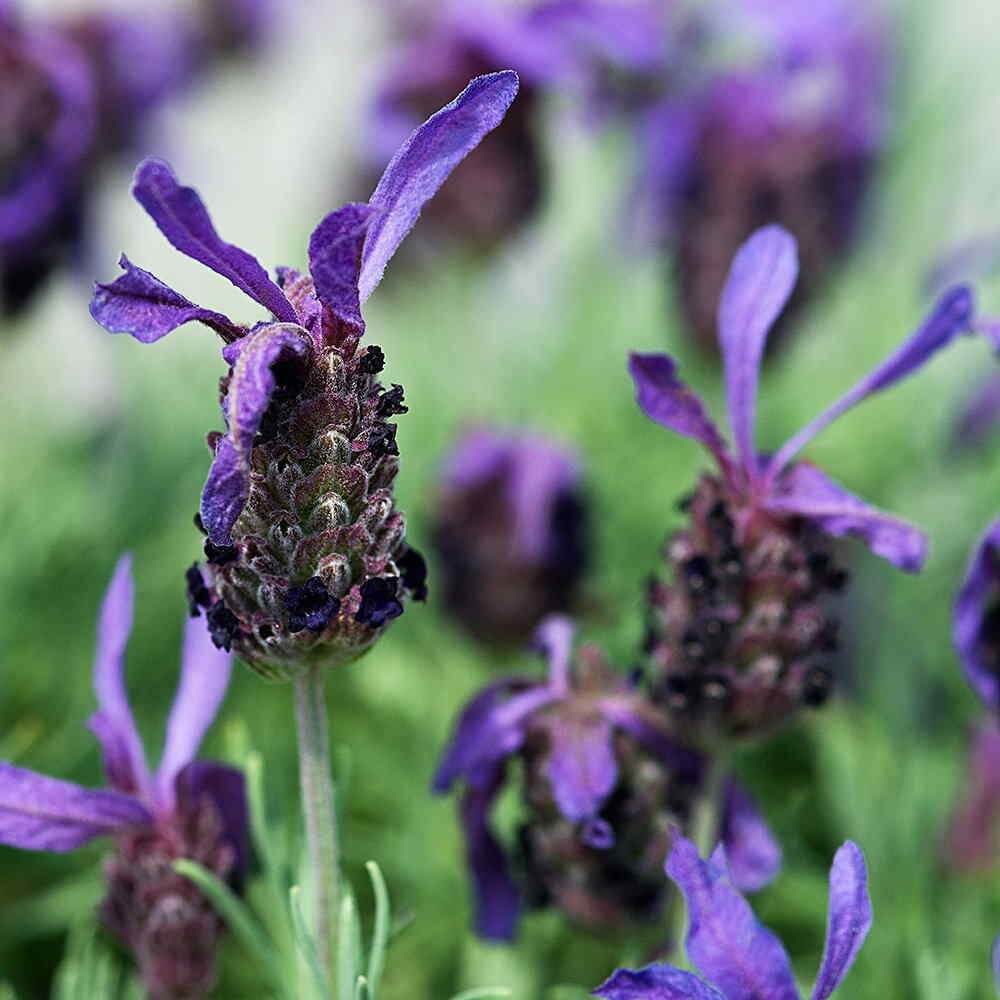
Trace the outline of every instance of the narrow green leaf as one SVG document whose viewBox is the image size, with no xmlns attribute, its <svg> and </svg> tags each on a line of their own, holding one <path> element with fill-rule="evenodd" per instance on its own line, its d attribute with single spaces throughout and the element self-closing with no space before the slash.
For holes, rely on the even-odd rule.
<svg viewBox="0 0 1000 1000">
<path fill-rule="evenodd" d="M 359 975 L 357 978 L 353 1000 L 373 1000 L 374 995 L 371 991 L 371 987 L 365 976 Z"/>
<path fill-rule="evenodd" d="M 311 977 L 313 988 L 317 997 L 326 998 L 330 997 L 326 982 L 326 978 L 320 966 L 315 943 L 304 918 L 301 905 L 301 888 L 297 886 L 292 886 L 289 893 L 289 899 L 296 944 L 299 954 L 304 960 Z"/>
<path fill-rule="evenodd" d="M 505 987 L 481 987 L 466 990 L 453 996 L 450 1000 L 502 1000 L 513 996 L 512 992 Z"/>
<path fill-rule="evenodd" d="M 384 967 L 391 922 L 391 910 L 387 888 L 381 870 L 375 861 L 368 861 L 366 867 L 372 886 L 375 903 L 375 910 L 371 944 L 369 952 L 367 970 L 368 992 L 371 1000 L 376 1000 Z"/>
<path fill-rule="evenodd" d="M 337 973 L 339 1000 L 354 1000 L 356 983 L 361 962 L 361 952 L 360 927 L 356 905 L 350 889 L 345 887 L 340 909 L 337 937 L 338 950 Z"/>
</svg>

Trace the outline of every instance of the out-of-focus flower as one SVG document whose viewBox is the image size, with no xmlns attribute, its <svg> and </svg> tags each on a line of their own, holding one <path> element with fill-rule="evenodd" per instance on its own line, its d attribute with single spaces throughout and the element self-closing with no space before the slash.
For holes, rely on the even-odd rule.
<svg viewBox="0 0 1000 1000">
<path fill-rule="evenodd" d="M 195 7 L 197 22 L 197 45 L 204 58 L 223 57 L 240 57 L 257 53 L 264 47 L 278 19 L 281 5 L 272 0 L 197 0 Z"/>
<path fill-rule="evenodd" d="M 105 865 L 107 891 L 100 909 L 101 919 L 132 952 L 152 998 L 204 996 L 215 980 L 215 951 L 224 924 L 194 884 L 173 870 L 177 859 L 192 859 L 235 886 L 241 882 L 247 864 L 247 813 L 242 773 L 225 765 L 194 759 L 202 738 L 216 716 L 228 685 L 232 658 L 214 648 L 201 621 L 191 621 L 186 629 L 179 687 L 167 724 L 166 740 L 158 768 L 151 773 L 128 702 L 124 676 L 125 651 L 132 624 L 133 592 L 130 558 L 120 560 L 100 611 L 94 678 L 99 710 L 88 723 L 102 748 L 108 788 L 95 791 L 0 761 L 0 843 L 28 850 L 67 852 L 102 836 L 113 836 L 116 849 Z"/>
<path fill-rule="evenodd" d="M 513 938 L 522 905 L 554 905 L 580 924 L 602 927 L 655 920 L 661 911 L 666 889 L 661 862 L 670 844 L 672 826 L 687 824 L 703 778 L 705 759 L 675 745 L 662 727 L 657 710 L 609 667 L 602 653 L 591 646 L 572 652 L 573 631 L 568 619 L 549 618 L 538 630 L 538 642 L 549 662 L 549 677 L 542 681 L 510 676 L 489 685 L 465 706 L 434 779 L 434 791 L 444 794 L 458 781 L 465 782 L 460 809 L 475 897 L 475 927 L 482 937 L 501 940 Z M 780 866 L 781 851 L 745 792 L 732 782 L 728 785 L 722 829 L 735 878 L 747 889 L 758 889 L 769 881 Z M 508 768 L 515 760 L 521 764 L 523 816 L 515 847 L 504 848 L 491 826 L 491 811 L 508 778 Z"/>
<path fill-rule="evenodd" d="M 545 615 L 572 609 L 587 562 L 587 513 L 577 458 L 543 437 L 481 428 L 465 433 L 445 462 L 435 516 L 434 540 L 443 574 L 442 590 L 445 609 L 469 632 L 482 640 L 523 645 Z"/>
<path fill-rule="evenodd" d="M 72 251 L 79 238 L 85 170 L 95 133 L 95 97 L 87 64 L 80 51 L 53 30 L 20 22 L 9 5 L 0 5 L 0 309 L 8 315 L 23 307 L 52 271 Z"/>
<path fill-rule="evenodd" d="M 787 952 L 778 937 L 759 922 L 727 872 L 724 852 L 717 852 L 709 862 L 701 860 L 693 843 L 677 835 L 665 870 L 685 896 L 688 909 L 687 954 L 701 976 L 662 963 L 639 970 L 619 969 L 593 994 L 605 1000 L 797 1000 L 800 996 Z M 847 840 L 836 853 L 831 867 L 827 932 L 823 958 L 810 1000 L 824 1000 L 834 994 L 851 968 L 873 922 L 864 855 L 856 844 Z"/>
<path fill-rule="evenodd" d="M 817 704 L 827 695 L 831 679 L 821 660 L 834 643 L 836 626 L 822 609 L 822 595 L 843 588 L 847 576 L 832 564 L 826 538 L 854 535 L 876 554 L 906 572 L 918 572 L 926 557 L 927 539 L 917 528 L 865 504 L 811 463 L 795 459 L 801 450 L 828 425 L 864 399 L 905 379 L 960 334 L 972 331 L 972 291 L 960 285 L 943 294 L 923 323 L 893 354 L 773 453 L 759 451 L 755 441 L 756 407 L 759 373 L 768 333 L 791 295 L 798 273 L 795 240 L 780 227 L 767 227 L 754 234 L 735 256 L 719 307 L 719 341 L 724 362 L 727 401 L 735 448 L 731 450 L 696 394 L 677 377 L 675 361 L 664 355 L 631 355 L 630 368 L 641 409 L 651 419 L 675 433 L 696 439 L 712 454 L 718 473 L 704 474 L 685 506 L 691 522 L 667 543 L 666 557 L 672 571 L 670 583 L 655 583 L 650 590 L 651 630 L 648 649 L 659 674 L 657 695 L 670 712 L 674 729 L 697 742 L 758 734 L 783 721 L 802 703 Z"/>
<path fill-rule="evenodd" d="M 187 574 L 192 612 L 205 611 L 216 645 L 235 649 L 246 662 L 267 676 L 286 677 L 313 664 L 336 665 L 360 657 L 402 611 L 405 594 L 424 596 L 423 560 L 404 543 L 404 518 L 394 505 L 393 484 L 399 464 L 393 417 L 405 411 L 401 386 L 386 390 L 377 379 L 385 360 L 378 346 L 360 344 L 365 327 L 360 308 L 380 281 L 386 264 L 451 170 L 501 121 L 517 91 L 517 75 L 508 71 L 479 78 L 411 135 L 393 157 L 369 201 L 346 206 L 329 214 L 313 232 L 309 246 L 309 275 L 281 267 L 276 284 L 252 255 L 220 239 L 196 191 L 180 186 L 167 164 L 147 159 L 137 171 L 133 193 L 174 247 L 225 277 L 272 314 L 269 319 L 248 327 L 193 303 L 123 257 L 124 274 L 111 284 L 97 286 L 90 312 L 106 328 L 151 344 L 191 319 L 202 322 L 222 336 L 229 371 L 220 386 L 227 433 L 209 435 L 214 458 L 200 503 L 207 567 Z"/>
<path fill-rule="evenodd" d="M 987 377 L 970 396 L 961 409 L 953 430 L 953 443 L 962 448 L 975 448 L 980 446 L 1000 428 L 1000 372 Z"/>
<path fill-rule="evenodd" d="M 973 734 L 967 779 L 961 800 L 953 816 L 947 844 L 949 861 L 959 869 L 972 870 L 995 865 L 1000 847 L 1000 523 L 999 519 L 989 529 L 977 545 L 955 604 L 953 628 L 953 638 L 967 681 L 983 702 L 990 716 Z"/>
</svg>

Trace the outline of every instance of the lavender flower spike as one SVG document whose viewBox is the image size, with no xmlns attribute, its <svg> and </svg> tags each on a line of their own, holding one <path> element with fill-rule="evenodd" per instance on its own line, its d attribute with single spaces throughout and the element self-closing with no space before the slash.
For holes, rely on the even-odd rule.
<svg viewBox="0 0 1000 1000">
<path fill-rule="evenodd" d="M 707 862 L 700 859 L 693 844 L 678 834 L 667 862 L 667 872 L 685 896 L 689 915 L 687 954 L 703 978 L 667 965 L 651 965 L 639 970 L 619 969 L 593 993 L 604 1000 L 796 1000 L 800 997 L 786 951 L 775 934 L 760 924 L 725 870 L 724 855 Z M 824 954 L 810 1000 L 825 1000 L 835 992 L 849 971 L 871 927 L 872 911 L 867 885 L 867 871 L 862 851 L 849 840 L 836 852 L 830 874 L 828 922 Z"/>
<path fill-rule="evenodd" d="M 664 730 L 657 711 L 623 678 L 613 673 L 600 650 L 586 646 L 573 655 L 573 628 L 567 619 L 552 616 L 539 627 L 536 641 L 549 662 L 549 677 L 543 681 L 511 676 L 493 683 L 467 702 L 434 778 L 434 791 L 444 794 L 459 781 L 465 782 L 460 809 L 475 897 L 475 929 L 485 939 L 504 940 L 513 938 L 522 906 L 555 905 L 576 922 L 598 928 L 653 920 L 661 911 L 667 886 L 659 863 L 669 844 L 671 824 L 688 822 L 704 769 L 704 759 L 675 745 Z M 734 875 L 746 888 L 761 888 L 780 866 L 780 851 L 746 793 L 733 784 L 729 786 L 722 835 L 732 858 Z M 505 848 L 491 827 L 490 812 L 515 758 L 521 763 L 523 816 L 515 849 Z M 521 878 L 514 880 L 508 856 L 513 852 Z"/>
<path fill-rule="evenodd" d="M 109 788 L 95 791 L 0 761 L 0 843 L 24 849 L 55 852 L 70 851 L 100 836 L 113 836 L 116 849 L 105 865 L 106 894 L 100 910 L 101 919 L 133 954 L 151 996 L 204 997 L 214 984 L 216 940 L 224 928 L 221 919 L 191 882 L 174 872 L 173 863 L 180 858 L 193 859 L 236 886 L 241 882 L 247 865 L 247 811 L 242 773 L 223 764 L 195 760 L 195 754 L 223 699 L 231 672 L 231 657 L 214 649 L 202 622 L 190 622 L 186 629 L 179 687 L 170 713 L 162 758 L 155 772 L 149 772 L 125 690 L 124 657 L 132 622 L 133 587 L 130 556 L 120 559 L 101 609 L 94 672 L 98 709 L 89 726 L 101 745 Z"/>
<path fill-rule="evenodd" d="M 122 257 L 123 276 L 97 286 L 90 310 L 95 319 L 111 332 L 127 332 L 145 344 L 153 342 L 194 319 L 220 334 L 229 371 L 222 383 L 221 403 L 228 430 L 209 436 L 213 459 L 202 497 L 199 522 L 207 533 L 205 570 L 195 567 L 187 574 L 192 614 L 205 612 L 216 645 L 233 650 L 263 675 L 283 679 L 316 665 L 336 665 L 360 657 L 403 610 L 407 594 L 420 600 L 425 592 L 423 559 L 404 543 L 405 521 L 394 505 L 393 484 L 398 469 L 395 416 L 405 412 L 402 386 L 385 389 L 377 379 L 385 361 L 379 346 L 360 346 L 365 327 L 361 309 L 425 205 L 460 161 L 502 120 L 517 91 L 517 75 L 508 71 L 474 79 L 460 95 L 412 133 L 395 154 L 367 203 L 348 205 L 329 214 L 314 230 L 308 247 L 309 275 L 281 267 L 274 281 L 250 253 L 221 239 L 196 191 L 180 185 L 165 162 L 147 159 L 137 170 L 133 194 L 173 246 L 229 280 L 270 315 L 262 322 L 246 326 L 194 303 Z"/>
<path fill-rule="evenodd" d="M 772 454 L 757 449 L 756 414 L 759 374 L 768 335 L 791 296 L 798 272 L 796 241 L 780 227 L 770 226 L 756 232 L 736 255 L 718 308 L 719 339 L 724 361 L 726 394 L 735 448 L 730 448 L 699 397 L 678 378 L 674 361 L 668 356 L 633 354 L 629 366 L 641 410 L 662 427 L 700 442 L 716 461 L 718 474 L 705 474 L 685 505 L 691 525 L 668 542 L 666 553 L 674 581 L 650 588 L 651 624 L 648 648 L 660 673 L 661 698 L 693 740 L 757 734 L 783 721 L 800 703 L 819 704 L 830 690 L 830 675 L 822 664 L 823 654 L 836 645 L 836 626 L 818 601 L 824 591 L 842 590 L 848 578 L 833 565 L 825 539 L 853 535 L 875 553 L 908 573 L 920 570 L 927 554 L 926 537 L 915 527 L 865 504 L 811 463 L 797 460 L 798 453 L 823 429 L 862 400 L 904 380 L 960 334 L 973 332 L 973 299 L 970 289 L 960 285 L 944 293 L 921 325 L 889 358 Z"/>
</svg>

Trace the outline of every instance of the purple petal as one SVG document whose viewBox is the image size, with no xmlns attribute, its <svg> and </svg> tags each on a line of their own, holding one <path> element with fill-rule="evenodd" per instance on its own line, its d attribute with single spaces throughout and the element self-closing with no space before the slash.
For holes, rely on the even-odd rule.
<svg viewBox="0 0 1000 1000">
<path fill-rule="evenodd" d="M 985 660 L 982 638 L 982 631 L 992 599 L 1000 599 L 1000 519 L 997 519 L 980 539 L 967 569 L 965 578 L 957 596 L 953 611 L 953 640 L 967 680 L 990 710 L 1000 710 L 1000 680 L 993 665 Z"/>
<path fill-rule="evenodd" d="M 846 841 L 837 852 L 831 867 L 827 933 L 823 959 L 812 995 L 812 1000 L 824 1000 L 832 994 L 846 976 L 867 936 L 872 923 L 872 909 L 867 884 L 867 871 L 864 857 L 859 847 L 851 841 Z"/>
<path fill-rule="evenodd" d="M 94 686 L 99 710 L 88 724 L 102 746 L 105 770 L 110 784 L 119 791 L 144 797 L 149 793 L 150 781 L 144 751 L 129 704 L 124 677 L 126 647 L 132 627 L 134 595 L 130 554 L 120 558 L 104 598 L 99 616 L 94 668 Z"/>
<path fill-rule="evenodd" d="M 488 780 L 481 786 L 469 786 L 463 795 L 461 803 L 461 814 L 466 843 L 467 859 L 472 877 L 475 900 L 475 926 L 477 934 L 484 939 L 498 941 L 512 941 L 516 931 L 520 909 L 520 897 L 511 876 L 505 852 L 489 825 L 489 812 L 502 785 L 504 773 L 502 767 L 494 767 Z"/>
<path fill-rule="evenodd" d="M 798 275 L 797 241 L 779 226 L 768 226 L 756 231 L 742 246 L 734 257 L 721 298 L 718 313 L 719 340 L 724 362 L 728 411 L 737 450 L 746 474 L 752 479 L 757 476 L 758 460 L 755 445 L 756 408 L 760 367 L 767 338 L 771 328 L 790 297 Z"/>
<path fill-rule="evenodd" d="M 907 572 L 919 572 L 927 556 L 928 542 L 923 532 L 911 524 L 870 506 L 846 490 L 811 463 L 799 462 L 783 474 L 777 485 L 777 492 L 766 500 L 765 505 L 772 513 L 806 518 L 826 533 L 835 536 L 851 536 L 861 539 L 872 552 Z"/>
<path fill-rule="evenodd" d="M 888 358 L 831 406 L 785 443 L 774 456 L 768 465 L 767 474 L 772 481 L 797 453 L 831 423 L 864 399 L 894 385 L 916 371 L 938 351 L 949 344 L 958 334 L 971 332 L 974 307 L 972 290 L 966 286 L 957 286 L 942 294 L 922 325 Z"/>
<path fill-rule="evenodd" d="M 359 284 L 362 255 L 366 237 L 376 210 L 366 204 L 349 204 L 325 217 L 311 235 L 309 247 L 310 272 L 313 278 L 317 295 L 323 304 L 330 308 L 337 320 L 360 335 L 365 329 L 360 307 Z"/>
<path fill-rule="evenodd" d="M 153 343 L 177 328 L 193 320 L 202 322 L 218 332 L 228 341 L 241 336 L 245 331 L 222 314 L 199 307 L 146 271 L 132 264 L 123 254 L 118 264 L 126 272 L 110 284 L 97 283 L 90 307 L 90 314 L 99 324 L 112 333 L 128 333 L 143 343 Z"/>
<path fill-rule="evenodd" d="M 99 836 L 112 834 L 124 828 L 151 824 L 152 818 L 145 808 L 136 798 L 115 791 L 87 789 L 73 783 L 56 779 L 0 761 L 0 843 L 24 849 L 55 852 L 70 851 Z"/>
<path fill-rule="evenodd" d="M 222 822 L 222 837 L 234 850 L 236 857 L 236 873 L 238 882 L 245 875 L 249 861 L 249 818 L 244 776 L 238 769 L 212 761 L 192 761 L 177 774 L 174 792 L 178 803 L 196 805 L 202 797 L 209 797 L 217 809 Z"/>
<path fill-rule="evenodd" d="M 424 204 L 434 195 L 461 160 L 480 143 L 483 137 L 499 125 L 517 93 L 518 81 L 517 74 L 509 70 L 476 77 L 457 98 L 436 113 L 412 133 L 390 162 L 368 202 L 381 213 L 371 223 L 365 244 L 359 284 L 360 302 L 365 302 L 379 283 L 389 260 L 415 223 Z"/>
<path fill-rule="evenodd" d="M 570 668 L 575 630 L 573 623 L 569 618 L 561 615 L 550 615 L 540 623 L 535 632 L 533 642 L 546 658 L 549 668 L 549 687 L 561 696 L 567 694 L 570 688 Z"/>
<path fill-rule="evenodd" d="M 772 882 L 780 870 L 782 862 L 782 850 L 750 795 L 734 780 L 727 785 L 725 811 L 723 818 L 722 838 L 730 880 L 741 892 L 756 892 Z"/>
<path fill-rule="evenodd" d="M 632 353 L 629 362 L 629 371 L 635 384 L 637 404 L 651 420 L 674 432 L 699 441 L 715 456 L 724 472 L 731 467 L 731 459 L 726 444 L 699 397 L 676 376 L 676 364 L 669 356 Z"/>
<path fill-rule="evenodd" d="M 242 249 L 223 241 L 216 232 L 206 208 L 194 189 L 180 186 L 170 166 L 161 160 L 148 158 L 137 167 L 132 193 L 168 240 L 176 249 L 226 278 L 242 291 L 268 310 L 279 320 L 291 323 L 297 322 L 296 312 L 284 294 L 254 257 Z"/>
<path fill-rule="evenodd" d="M 226 693 L 231 673 L 232 655 L 216 648 L 209 635 L 205 617 L 189 618 L 185 628 L 180 681 L 167 723 L 165 745 L 156 777 L 159 799 L 169 808 L 173 803 L 174 786 L 178 773 L 194 759 L 203 738 L 216 716 Z"/>
<path fill-rule="evenodd" d="M 594 991 L 593 995 L 608 1000 L 728 1000 L 718 990 L 693 974 L 667 965 L 651 965 L 639 970 L 619 969 L 604 983 Z"/>
<path fill-rule="evenodd" d="M 728 880 L 700 859 L 694 845 L 679 834 L 675 834 L 673 846 L 665 870 L 684 894 L 688 906 L 689 926 L 686 944 L 689 956 L 701 974 L 715 984 L 728 1000 L 799 1000 L 788 957 L 778 937 L 758 922 L 746 901 Z"/>
<path fill-rule="evenodd" d="M 588 820 L 596 816 L 617 783 L 618 771 L 613 748 L 613 732 L 611 724 L 602 717 L 591 719 L 560 718 L 549 727 L 549 751 L 548 775 L 556 805 L 565 818 L 573 822 Z"/>
<path fill-rule="evenodd" d="M 271 324 L 259 328 L 241 340 L 242 348 L 232 368 L 226 401 L 228 433 L 219 443 L 201 499 L 201 515 L 210 539 L 217 545 L 230 544 L 230 530 L 245 506 L 249 491 L 250 458 L 253 442 L 277 385 L 273 368 L 279 361 L 304 357 L 310 350 L 310 342 L 300 327 L 289 324 Z"/>
<path fill-rule="evenodd" d="M 994 939 L 991 951 L 991 962 L 994 980 L 997 990 L 1000 991 L 1000 936 Z"/>
</svg>

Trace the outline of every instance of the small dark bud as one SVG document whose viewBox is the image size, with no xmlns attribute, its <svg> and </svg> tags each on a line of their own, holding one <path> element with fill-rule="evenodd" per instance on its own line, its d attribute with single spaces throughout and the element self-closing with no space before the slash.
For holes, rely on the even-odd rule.
<svg viewBox="0 0 1000 1000">
<path fill-rule="evenodd" d="M 215 646 L 228 652 L 232 649 L 232 645 L 239 633 L 239 623 L 236 617 L 223 602 L 218 601 L 209 608 L 206 615 L 211 639 Z"/>
<path fill-rule="evenodd" d="M 698 555 L 689 559 L 683 564 L 682 569 L 687 586 L 692 595 L 696 597 L 710 593 L 715 588 L 715 581 L 709 560 L 704 555 Z"/>
<path fill-rule="evenodd" d="M 308 629 L 314 632 L 322 632 L 339 611 L 341 603 L 339 599 L 329 594 L 323 581 L 318 577 L 312 577 L 303 585 L 290 588 L 284 596 L 284 605 L 288 612 L 288 630 L 293 633 Z"/>
<path fill-rule="evenodd" d="M 379 399 L 377 412 L 380 417 L 386 418 L 408 412 L 408 408 L 403 404 L 404 396 L 404 390 L 402 386 L 394 383 L 390 389 L 383 392 Z"/>
<path fill-rule="evenodd" d="M 210 563 L 221 566 L 234 561 L 238 558 L 238 551 L 234 545 L 219 546 L 206 539 L 204 545 L 204 553 L 206 558 Z"/>
<path fill-rule="evenodd" d="M 193 522 L 197 530 L 203 535 L 207 535 L 207 531 L 202 520 L 200 512 L 196 512 L 193 518 Z"/>
<path fill-rule="evenodd" d="M 378 458 L 388 455 L 399 456 L 396 440 L 397 427 L 393 424 L 382 423 L 374 426 L 369 434 L 367 448 L 372 455 Z"/>
<path fill-rule="evenodd" d="M 197 564 L 193 564 L 185 573 L 187 599 L 191 617 L 198 617 L 202 608 L 209 608 L 214 600 L 207 586 L 201 571 Z"/>
<path fill-rule="evenodd" d="M 377 375 L 385 368 L 385 357 L 381 348 L 376 345 L 370 345 L 361 356 L 358 363 L 358 370 L 363 373 L 371 375 Z"/>
<path fill-rule="evenodd" d="M 833 689 L 833 676 L 826 668 L 815 667 L 810 669 L 806 675 L 803 683 L 802 698 L 803 703 L 810 707 L 820 707 L 829 699 Z"/>
<path fill-rule="evenodd" d="M 397 597 L 398 577 L 372 577 L 365 581 L 360 588 L 362 600 L 361 605 L 355 616 L 356 621 L 373 629 L 378 629 L 388 622 L 400 616 L 403 612 L 403 606 Z"/>
<path fill-rule="evenodd" d="M 413 599 L 419 601 L 426 601 L 428 590 L 426 583 L 427 575 L 427 566 L 423 556 L 415 549 L 409 546 L 402 555 L 395 560 L 400 573 L 403 586 L 410 594 Z"/>
</svg>

